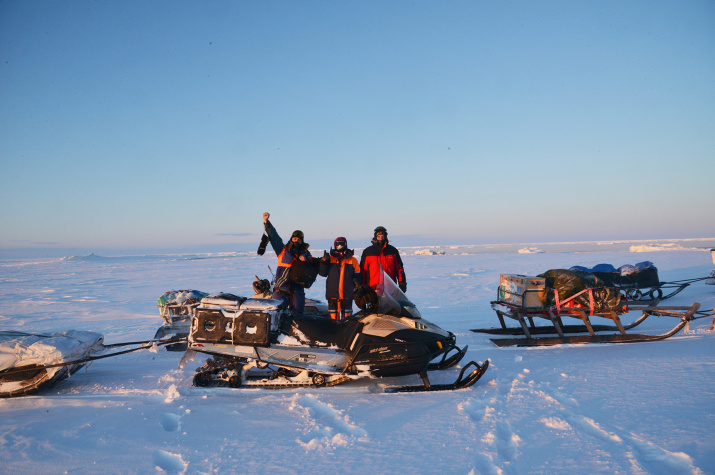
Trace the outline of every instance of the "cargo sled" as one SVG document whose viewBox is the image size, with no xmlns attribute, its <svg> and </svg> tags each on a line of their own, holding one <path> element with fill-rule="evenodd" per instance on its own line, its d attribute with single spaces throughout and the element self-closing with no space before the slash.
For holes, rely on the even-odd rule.
<svg viewBox="0 0 715 475">
<path fill-rule="evenodd" d="M 0 331 L 0 397 L 11 397 L 32 394 L 47 388 L 68 377 L 84 366 L 86 357 L 97 353 L 103 349 L 103 335 L 87 331 L 68 330 L 61 332 L 35 334 L 13 331 Z"/>
<path fill-rule="evenodd" d="M 661 340 L 677 333 L 695 318 L 700 306 L 697 302 L 689 306 L 658 307 L 660 299 L 649 302 L 630 302 L 622 289 L 603 286 L 595 276 L 581 271 L 554 269 L 537 277 L 502 275 L 497 300 L 491 302 L 492 308 L 498 316 L 501 328 L 491 329 L 476 329 L 472 331 L 503 335 L 523 335 L 518 338 L 491 339 L 498 346 L 535 346 L 571 343 L 622 343 Z M 651 315 L 677 318 L 678 322 L 672 330 L 659 335 L 635 334 L 626 332 L 639 325 Z M 636 310 L 643 313 L 632 323 L 623 325 L 620 316 Z M 594 316 L 612 321 L 612 325 L 595 325 L 590 321 Z M 578 318 L 582 325 L 563 325 L 564 317 Z M 516 320 L 519 324 L 519 328 L 507 328 L 506 318 Z M 533 321 L 538 318 L 547 320 L 551 325 L 537 327 Z M 553 335 L 541 338 L 534 335 Z"/>
<path fill-rule="evenodd" d="M 87 364 L 93 361 L 142 350 L 175 344 L 179 339 L 155 340 L 118 343 L 105 345 L 103 335 L 88 331 L 67 330 L 58 332 L 30 333 L 15 331 L 0 331 L 0 398 L 29 395 L 42 391 L 69 377 Z M 121 347 L 131 347 L 128 349 L 106 351 Z"/>
</svg>

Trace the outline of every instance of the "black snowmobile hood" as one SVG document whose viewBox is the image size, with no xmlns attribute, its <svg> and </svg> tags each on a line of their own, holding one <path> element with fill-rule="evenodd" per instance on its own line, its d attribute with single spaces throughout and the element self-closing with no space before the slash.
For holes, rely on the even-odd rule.
<svg viewBox="0 0 715 475">
<path fill-rule="evenodd" d="M 285 319 L 281 326 L 281 331 L 286 334 L 309 346 L 320 347 L 337 347 L 343 350 L 347 350 L 351 344 L 356 334 L 362 329 L 363 325 L 355 316 L 340 320 L 334 320 L 321 317 L 314 317 L 302 315 L 293 315 L 292 318 Z"/>
</svg>

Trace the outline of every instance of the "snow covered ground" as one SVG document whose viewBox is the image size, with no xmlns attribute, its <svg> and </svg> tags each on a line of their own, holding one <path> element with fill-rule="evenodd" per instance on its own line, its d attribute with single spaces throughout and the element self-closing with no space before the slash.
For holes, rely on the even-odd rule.
<svg viewBox="0 0 715 475">
<path fill-rule="evenodd" d="M 410 296 L 426 318 L 455 333 L 459 344 L 470 346 L 465 361 L 491 359 L 490 369 L 473 388 L 446 393 L 388 394 L 373 391 L 378 384 L 419 384 L 418 376 L 349 382 L 335 388 L 282 391 L 191 387 L 192 374 L 202 357 L 179 371 L 180 352 L 142 351 L 98 361 L 41 395 L 0 400 L 0 473 L 278 473 L 606 473 L 715 473 L 715 331 L 707 330 L 713 319 L 700 319 L 690 324 L 689 330 L 661 342 L 538 348 L 498 348 L 485 336 L 469 329 L 499 326 L 489 303 L 495 297 L 500 273 L 535 275 L 549 269 L 610 263 L 616 266 L 650 260 L 658 266 L 661 282 L 707 276 L 714 266 L 708 251 L 715 239 L 669 242 L 538 243 L 402 248 Z M 90 330 L 104 334 L 107 343 L 150 339 L 161 322 L 155 300 L 165 291 L 189 288 L 249 295 L 254 275 L 269 277 L 268 266 L 276 267 L 274 254 L 229 253 L 223 254 L 119 257 L 89 256 L 58 259 L 0 259 L 0 329 L 29 331 Z M 667 301 L 670 305 L 689 305 L 697 300 L 705 310 L 715 308 L 715 287 L 697 282 Z M 653 317 L 642 325 L 648 333 L 661 333 L 675 325 L 673 319 Z M 451 382 L 459 371 L 455 368 L 431 375 L 433 383 Z M 308 292 L 309 297 L 324 299 L 322 278 Z M 518 252 L 533 247 L 540 252 Z"/>
</svg>

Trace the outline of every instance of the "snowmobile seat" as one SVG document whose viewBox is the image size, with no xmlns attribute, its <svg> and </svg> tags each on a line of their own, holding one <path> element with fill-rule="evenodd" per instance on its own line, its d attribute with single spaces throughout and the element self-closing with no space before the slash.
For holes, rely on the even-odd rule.
<svg viewBox="0 0 715 475">
<path fill-rule="evenodd" d="M 354 338 L 355 334 L 359 332 L 363 325 L 359 320 L 353 316 L 342 320 L 333 320 L 320 317 L 316 317 L 305 315 L 293 315 L 293 317 L 284 321 L 283 327 L 283 331 L 306 345 L 321 347 L 337 347 L 344 350 L 348 349 Z"/>
</svg>

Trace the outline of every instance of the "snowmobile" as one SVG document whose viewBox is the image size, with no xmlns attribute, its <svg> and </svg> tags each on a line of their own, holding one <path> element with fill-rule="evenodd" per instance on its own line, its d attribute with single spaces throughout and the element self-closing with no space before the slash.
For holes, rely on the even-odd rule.
<svg viewBox="0 0 715 475">
<path fill-rule="evenodd" d="M 208 296 L 208 293 L 195 290 L 179 290 L 166 292 L 158 299 L 158 305 L 164 324 L 155 332 L 154 340 L 160 340 L 168 337 L 173 339 L 189 337 L 192 316 L 203 298 Z M 306 298 L 305 302 L 304 315 L 317 317 L 330 318 L 327 304 L 315 299 Z M 255 293 L 251 299 L 270 299 L 272 295 L 271 284 L 267 279 L 261 279 L 254 275 L 253 289 Z M 185 342 L 171 344 L 166 346 L 168 351 L 184 351 L 188 348 Z"/>
<path fill-rule="evenodd" d="M 418 374 L 422 379 L 423 385 L 384 388 L 384 392 L 407 392 L 449 390 L 469 387 L 478 381 L 488 368 L 488 360 L 480 365 L 473 361 L 463 366 L 455 383 L 432 385 L 426 371 L 452 368 L 463 358 L 468 347 L 458 348 L 453 334 L 422 318 L 416 307 L 383 271 L 383 280 L 376 288 L 372 299 L 356 314 L 343 320 L 332 320 L 304 314 L 295 314 L 287 309 L 284 302 L 267 298 L 246 298 L 228 294 L 219 294 L 204 298 L 192 317 L 187 350 L 181 363 L 182 367 L 198 353 L 211 355 L 205 364 L 197 369 L 193 379 L 194 386 L 262 387 L 270 389 L 331 386 L 362 377 L 382 377 Z"/>
</svg>

